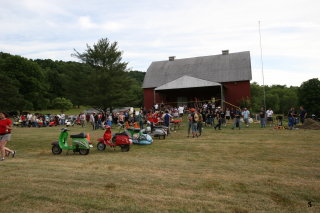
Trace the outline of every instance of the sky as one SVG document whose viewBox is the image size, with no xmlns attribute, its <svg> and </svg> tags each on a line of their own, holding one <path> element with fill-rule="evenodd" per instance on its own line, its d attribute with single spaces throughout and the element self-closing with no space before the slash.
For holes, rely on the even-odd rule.
<svg viewBox="0 0 320 213">
<path fill-rule="evenodd" d="M 320 0 L 314 0 L 173 0 L 89 0 L 0 0 L 0 51 L 22 56 L 31 59 L 47 59 L 69 61 L 79 61 L 71 55 L 75 49 L 81 53 L 85 50 L 87 44 L 91 46 L 102 38 L 107 38 L 112 42 L 117 41 L 119 48 L 123 53 L 123 59 L 131 70 L 146 71 L 152 62 L 167 60 L 169 56 L 176 56 L 176 59 L 221 54 L 222 49 L 231 52 L 250 51 L 252 70 L 252 82 L 263 84 L 262 69 L 264 73 L 264 84 L 269 85 L 276 85 L 299 86 L 303 82 L 313 78 L 320 78 Z M 260 24 L 262 51 L 262 61 L 261 56 L 259 28 L 259 20 Z"/>
</svg>

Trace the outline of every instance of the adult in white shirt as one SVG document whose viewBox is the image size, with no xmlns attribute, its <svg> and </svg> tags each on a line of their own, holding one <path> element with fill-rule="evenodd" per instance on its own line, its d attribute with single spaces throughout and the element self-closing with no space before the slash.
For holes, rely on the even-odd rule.
<svg viewBox="0 0 320 213">
<path fill-rule="evenodd" d="M 93 128 L 94 131 L 95 129 L 95 116 L 94 118 L 95 114 L 96 113 L 94 113 L 90 115 L 90 117 L 89 121 L 91 124 Z"/>
<path fill-rule="evenodd" d="M 245 107 L 242 113 L 242 114 L 244 120 L 244 122 L 248 128 L 249 126 L 250 111 L 246 108 Z"/>
<path fill-rule="evenodd" d="M 156 111 L 157 111 L 159 107 L 157 103 L 154 105 L 155 112 Z"/>
<path fill-rule="evenodd" d="M 184 111 L 184 107 L 183 106 L 179 106 L 178 109 L 180 118 L 181 117 L 183 117 Z"/>
<path fill-rule="evenodd" d="M 271 127 L 273 124 L 273 115 L 274 113 L 272 109 L 270 108 L 266 111 L 267 119 L 267 125 L 268 123 Z"/>
<path fill-rule="evenodd" d="M 80 120 L 81 125 L 84 129 L 86 120 L 86 115 L 83 113 L 81 113 L 79 117 L 80 119 Z"/>
</svg>

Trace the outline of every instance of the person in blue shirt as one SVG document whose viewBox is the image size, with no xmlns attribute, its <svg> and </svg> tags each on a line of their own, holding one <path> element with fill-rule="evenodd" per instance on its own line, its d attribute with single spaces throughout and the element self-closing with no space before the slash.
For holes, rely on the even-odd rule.
<svg viewBox="0 0 320 213">
<path fill-rule="evenodd" d="M 171 118 L 172 118 L 172 114 L 171 116 L 167 110 L 166 109 L 164 116 L 163 114 L 164 125 L 168 127 L 169 127 Z"/>
</svg>

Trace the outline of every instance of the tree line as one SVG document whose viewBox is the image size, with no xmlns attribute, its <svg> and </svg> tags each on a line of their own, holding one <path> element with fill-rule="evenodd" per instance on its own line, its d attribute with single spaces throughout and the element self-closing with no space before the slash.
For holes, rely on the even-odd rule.
<svg viewBox="0 0 320 213">
<path fill-rule="evenodd" d="M 255 82 L 251 83 L 251 99 L 243 99 L 241 105 L 243 107 L 249 107 L 252 111 L 257 112 L 264 106 L 264 89 L 265 91 L 265 96 L 266 108 L 270 108 L 276 113 L 283 114 L 288 112 L 291 107 L 299 108 L 301 106 L 308 110 L 309 115 L 312 113 L 320 116 L 320 82 L 318 78 L 314 78 L 304 82 L 299 86 L 293 86 L 277 85 L 267 86 L 263 87 Z"/>
<path fill-rule="evenodd" d="M 118 50 L 117 42 L 112 43 L 107 39 L 101 39 L 92 47 L 87 44 L 87 49 L 84 53 L 80 53 L 75 50 L 74 56 L 82 62 L 73 62 L 55 61 L 48 59 L 39 59 L 33 60 L 7 53 L 0 52 L 0 109 L 3 111 L 16 111 L 21 112 L 31 110 L 60 109 L 56 105 L 63 104 L 76 106 L 84 105 L 93 107 L 103 111 L 109 108 L 128 106 L 142 106 L 143 102 L 143 92 L 141 88 L 144 76 L 144 72 L 128 70 L 127 63 L 122 61 L 122 52 Z"/>
<path fill-rule="evenodd" d="M 128 106 L 133 106 L 138 107 L 143 106 L 143 91 L 141 87 L 145 74 L 144 72 L 136 71 L 132 71 L 127 68 L 127 63 L 123 61 L 122 56 L 123 52 L 119 51 L 117 42 L 111 42 L 106 38 L 101 38 L 97 43 L 92 46 L 87 45 L 86 50 L 81 53 L 74 49 L 73 56 L 82 62 L 73 62 L 55 61 L 48 59 L 43 60 L 39 59 L 33 60 L 14 55 L 7 53 L 0 52 L 0 109 L 3 111 L 16 111 L 21 112 L 31 110 L 60 109 L 64 107 L 86 105 L 103 111 L 117 107 Z M 248 107 L 253 111 L 258 112 L 264 104 L 264 89 L 266 96 L 266 106 L 271 108 L 277 113 L 286 113 L 290 107 L 304 106 L 311 113 L 320 114 L 320 83 L 319 79 L 315 78 L 302 83 L 300 87 L 277 85 L 267 86 L 263 87 L 255 82 L 251 84 L 251 98 L 243 99 L 241 103 L 241 107 Z"/>
</svg>

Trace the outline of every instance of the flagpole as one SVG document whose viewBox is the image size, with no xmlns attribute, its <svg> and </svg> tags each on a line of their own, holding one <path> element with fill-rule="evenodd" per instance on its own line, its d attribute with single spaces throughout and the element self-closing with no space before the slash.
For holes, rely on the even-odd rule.
<svg viewBox="0 0 320 213">
<path fill-rule="evenodd" d="M 264 102 L 264 110 L 266 110 L 266 97 L 265 88 L 264 73 L 263 59 L 262 54 L 262 46 L 261 35 L 260 24 L 260 20 L 259 23 L 259 30 L 260 46 L 260 50 L 261 64 L 262 76 L 263 86 Z"/>
</svg>

